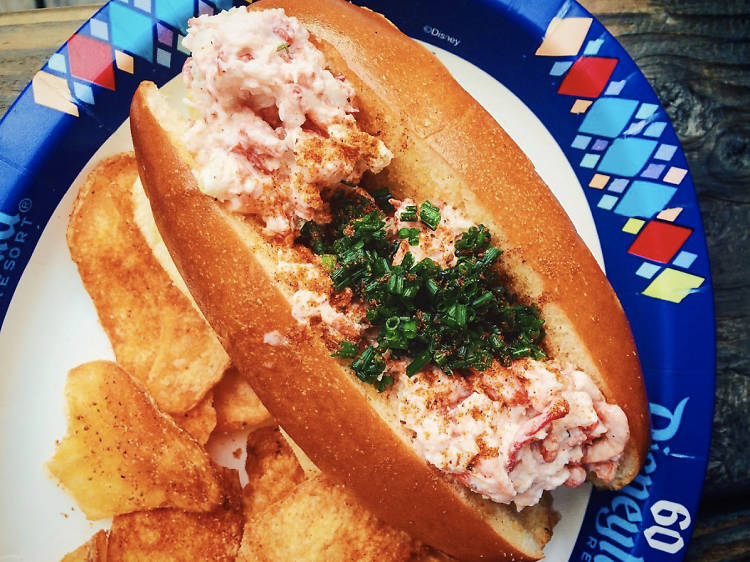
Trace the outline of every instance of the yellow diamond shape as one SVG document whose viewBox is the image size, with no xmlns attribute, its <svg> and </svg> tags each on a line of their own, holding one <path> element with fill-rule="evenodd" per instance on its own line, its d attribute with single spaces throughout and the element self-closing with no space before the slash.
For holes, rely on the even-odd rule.
<svg viewBox="0 0 750 562">
<path fill-rule="evenodd" d="M 633 218 L 629 218 L 623 227 L 621 231 L 631 234 L 637 234 L 646 222 L 641 219 Z"/>
<path fill-rule="evenodd" d="M 667 268 L 660 273 L 648 286 L 642 293 L 647 296 L 672 302 L 679 303 L 688 295 L 703 284 L 705 278 L 694 275 L 673 269 Z"/>
</svg>

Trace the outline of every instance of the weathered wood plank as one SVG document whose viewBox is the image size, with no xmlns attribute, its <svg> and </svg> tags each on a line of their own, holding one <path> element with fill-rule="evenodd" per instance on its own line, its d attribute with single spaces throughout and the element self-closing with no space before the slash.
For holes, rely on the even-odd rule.
<svg viewBox="0 0 750 562">
<path fill-rule="evenodd" d="M 0 16 L 0 27 L 24 24 L 31 24 L 51 22 L 59 23 L 63 23 L 72 21 L 81 23 L 87 20 L 104 2 L 92 2 L 84 5 L 58 8 L 22 11 L 2 14 Z"/>
<path fill-rule="evenodd" d="M 21 24 L 9 26 L 0 26 L 0 53 L 11 53 L 35 49 L 45 49 L 49 55 L 68 39 L 84 21 L 73 20 L 66 22 L 47 22 L 36 24 Z"/>
<path fill-rule="evenodd" d="M 690 549 L 686 558 L 686 562 L 710 562 L 747 560 L 750 552 L 750 509 L 738 508 L 734 505 L 724 509 L 715 510 L 700 513 L 700 521 L 695 529 Z"/>
</svg>

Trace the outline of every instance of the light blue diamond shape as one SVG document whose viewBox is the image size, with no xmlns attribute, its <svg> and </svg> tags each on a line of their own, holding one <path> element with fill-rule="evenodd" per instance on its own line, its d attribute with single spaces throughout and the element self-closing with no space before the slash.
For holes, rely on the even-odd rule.
<svg viewBox="0 0 750 562">
<path fill-rule="evenodd" d="M 572 61 L 558 61 L 553 64 L 549 73 L 553 76 L 560 76 L 564 74 L 570 67 L 572 65 Z"/>
<path fill-rule="evenodd" d="M 626 84 L 626 80 L 619 81 L 614 81 L 609 84 L 603 95 L 619 95 Z"/>
<path fill-rule="evenodd" d="M 92 36 L 99 39 L 105 41 L 109 41 L 109 35 L 107 23 L 104 21 L 96 19 L 91 19 L 89 22 L 89 28 Z"/>
<path fill-rule="evenodd" d="M 150 17 L 118 3 L 109 4 L 111 28 L 111 42 L 117 48 L 149 60 L 153 62 L 153 33 L 152 29 L 153 23 Z"/>
<path fill-rule="evenodd" d="M 636 175 L 643 167 L 656 147 L 657 141 L 634 137 L 616 138 L 602 158 L 599 164 L 598 171 L 602 173 L 630 177 Z"/>
<path fill-rule="evenodd" d="M 80 100 L 88 104 L 92 105 L 94 104 L 94 100 L 92 88 L 88 85 L 75 81 L 73 83 L 73 90 L 76 97 Z"/>
<path fill-rule="evenodd" d="M 686 269 L 690 267 L 693 263 L 697 257 L 697 255 L 693 253 L 686 251 L 681 251 L 676 257 L 673 261 L 673 265 Z"/>
<path fill-rule="evenodd" d="M 157 18 L 170 25 L 181 30 L 184 35 L 187 30 L 187 22 L 194 14 L 193 2 L 180 2 L 172 0 L 158 0 L 155 5 L 154 12 Z"/>
<path fill-rule="evenodd" d="M 616 178 L 609 184 L 608 190 L 617 193 L 621 193 L 627 188 L 629 181 L 625 179 L 621 178 Z"/>
<path fill-rule="evenodd" d="M 651 279 L 661 268 L 661 267 L 652 263 L 647 262 L 643 262 L 636 272 L 636 275 L 647 279 Z"/>
<path fill-rule="evenodd" d="M 678 188 L 648 181 L 637 180 L 632 182 L 631 186 L 622 198 L 614 211 L 615 213 L 623 216 L 634 217 L 651 218 L 663 209 L 671 199 Z"/>
<path fill-rule="evenodd" d="M 648 121 L 636 121 L 632 123 L 624 133 L 625 136 L 632 135 L 636 135 L 640 133 L 646 126 Z"/>
<path fill-rule="evenodd" d="M 663 160 L 666 161 L 671 160 L 677 149 L 677 146 L 673 145 L 665 144 L 661 144 L 657 150 L 654 156 L 655 159 Z"/>
<path fill-rule="evenodd" d="M 60 53 L 54 53 L 50 58 L 47 64 L 49 68 L 58 72 L 63 73 L 67 73 L 67 66 L 64 55 Z"/>
<path fill-rule="evenodd" d="M 596 40 L 592 40 L 588 41 L 584 50 L 584 55 L 594 55 L 598 53 L 604 41 L 603 39 L 598 39 Z"/>
<path fill-rule="evenodd" d="M 190 55 L 190 50 L 186 48 L 183 44 L 183 40 L 185 39 L 185 35 L 178 35 L 177 44 L 177 49 L 181 52 L 185 54 Z"/>
<path fill-rule="evenodd" d="M 644 135 L 649 137 L 653 137 L 655 138 L 660 137 L 666 127 L 666 122 L 654 122 L 645 130 Z"/>
<path fill-rule="evenodd" d="M 590 168 L 588 169 L 594 168 L 599 160 L 600 156 L 599 154 L 593 154 L 589 153 L 584 155 L 580 163 L 580 166 L 586 168 Z"/>
<path fill-rule="evenodd" d="M 584 135 L 576 135 L 576 136 L 571 144 L 572 148 L 582 149 L 580 150 L 586 149 L 592 139 L 592 137 Z"/>
<path fill-rule="evenodd" d="M 627 99 L 611 97 L 604 97 L 597 100 L 588 111 L 579 128 L 579 132 L 610 137 L 617 137 L 628 122 L 638 106 L 638 101 Z"/>
<path fill-rule="evenodd" d="M 653 115 L 658 108 L 657 104 L 647 103 L 643 103 L 640 107 L 636 115 L 636 119 L 647 119 Z"/>
<path fill-rule="evenodd" d="M 157 63 L 168 68 L 171 64 L 171 56 L 170 52 L 160 48 L 157 49 L 156 59 Z"/>
<path fill-rule="evenodd" d="M 650 163 L 646 168 L 641 174 L 641 177 L 652 179 L 656 179 L 660 176 L 666 166 L 662 164 Z"/>
<path fill-rule="evenodd" d="M 606 194 L 601 197 L 596 207 L 606 210 L 611 210 L 617 202 L 617 197 L 612 195 Z"/>
</svg>

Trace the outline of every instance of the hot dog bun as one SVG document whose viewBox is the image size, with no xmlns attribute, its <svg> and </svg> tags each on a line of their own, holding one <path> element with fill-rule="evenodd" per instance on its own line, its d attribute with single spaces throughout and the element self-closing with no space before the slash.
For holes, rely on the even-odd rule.
<svg viewBox="0 0 750 562">
<path fill-rule="evenodd" d="M 246 376 L 271 414 L 322 470 L 348 485 L 379 518 L 460 559 L 539 559 L 545 539 L 531 533 L 551 520 L 542 506 L 531 510 L 540 517 L 518 516 L 513 508 L 488 502 L 426 464 L 407 443 L 394 413 L 378 398 L 377 391 L 354 378 L 311 331 L 293 319 L 289 293 L 273 281 L 278 257 L 256 223 L 231 212 L 200 191 L 191 169 L 193 159 L 180 139 L 186 125 L 162 100 L 153 84 L 141 84 L 131 107 L 131 128 L 142 180 L 161 233 L 188 288 L 239 370 Z M 592 377 L 609 402 L 620 406 L 627 415 L 631 436 L 612 487 L 622 487 L 638 473 L 648 446 L 647 404 L 637 355 L 626 317 L 609 284 L 557 201 L 534 171 L 532 164 L 485 110 L 464 91 L 434 57 L 381 16 L 338 0 L 317 2 L 261 0 L 250 9 L 280 8 L 306 25 L 333 72 L 345 74 L 357 92 L 359 128 L 379 136 L 394 153 L 393 162 L 372 182 L 388 185 L 398 198 L 461 200 L 465 213 L 473 222 L 486 224 L 504 252 L 501 265 L 515 291 L 539 307 L 547 329 L 546 346 L 550 356 L 580 367 Z M 281 345 L 270 345 L 266 336 L 273 331 L 285 335 Z"/>
</svg>

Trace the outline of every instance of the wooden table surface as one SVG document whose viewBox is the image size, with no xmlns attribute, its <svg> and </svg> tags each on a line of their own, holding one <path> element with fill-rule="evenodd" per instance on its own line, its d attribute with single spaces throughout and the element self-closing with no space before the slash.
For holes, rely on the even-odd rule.
<svg viewBox="0 0 750 562">
<path fill-rule="evenodd" d="M 582 3 L 605 24 L 634 58 L 655 89 L 672 120 L 686 152 L 697 191 L 710 253 L 715 296 L 718 357 L 716 406 L 711 453 L 701 506 L 687 558 L 694 561 L 750 560 L 750 428 L 750 327 L 750 232 L 750 0 L 586 0 Z M 40 66 L 95 11 L 96 6 L 49 9 L 0 15 L 0 115 L 5 111 Z"/>
</svg>

